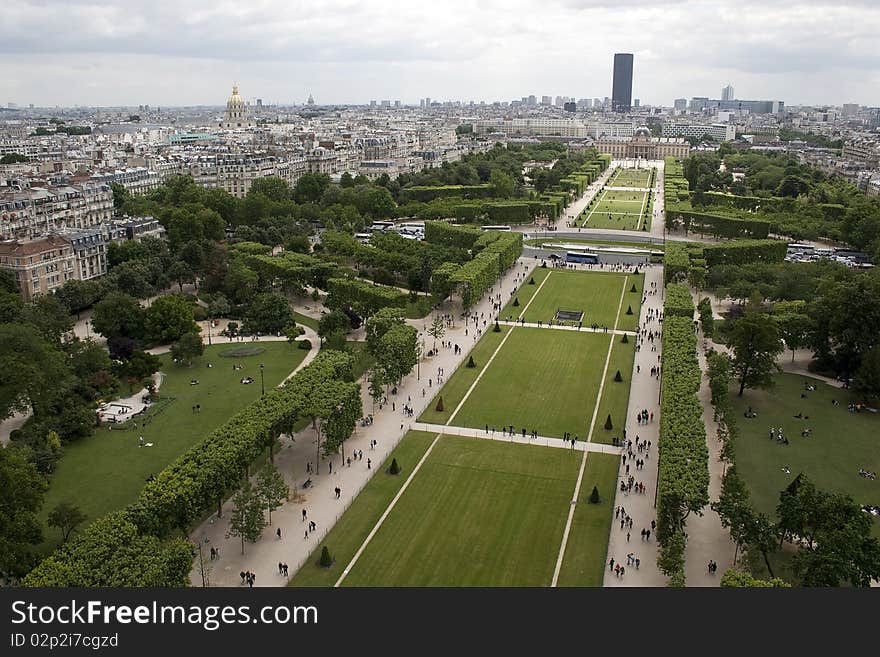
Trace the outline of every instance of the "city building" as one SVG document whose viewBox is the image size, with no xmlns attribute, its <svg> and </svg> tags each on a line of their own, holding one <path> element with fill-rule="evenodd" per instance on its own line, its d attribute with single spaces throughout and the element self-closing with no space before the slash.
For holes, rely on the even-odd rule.
<svg viewBox="0 0 880 657">
<path fill-rule="evenodd" d="M 701 139 L 709 135 L 715 142 L 732 141 L 735 139 L 736 131 L 735 126 L 731 124 L 718 123 L 712 124 L 694 124 L 676 123 L 663 123 L 662 132 L 662 137 L 682 137 L 687 138 L 691 137 Z"/>
<path fill-rule="evenodd" d="M 75 257 L 76 267 L 76 278 L 83 281 L 100 277 L 107 273 L 106 241 L 101 227 L 78 231 L 64 231 L 63 237 L 69 240 Z"/>
<path fill-rule="evenodd" d="M 647 127 L 643 126 L 636 129 L 632 137 L 604 137 L 595 141 L 595 146 L 599 152 L 609 154 L 615 159 L 639 159 L 656 160 L 668 157 L 687 157 L 690 151 L 690 144 L 685 139 L 664 137 L 654 138 Z"/>
<path fill-rule="evenodd" d="M 734 87 L 729 84 L 722 89 L 721 100 L 725 101 L 729 101 L 734 100 L 735 96 L 734 95 Z"/>
<path fill-rule="evenodd" d="M 615 53 L 614 58 L 612 100 L 612 111 L 617 112 L 627 112 L 631 110 L 632 101 L 633 53 Z"/>
<path fill-rule="evenodd" d="M 784 110 L 784 102 L 775 100 L 741 100 L 733 99 L 729 100 L 719 99 L 711 99 L 704 97 L 692 97 L 690 104 L 691 111 L 718 110 L 731 110 L 756 114 L 781 114 Z"/>
<path fill-rule="evenodd" d="M 30 187 L 0 193 L 0 239 L 8 239 L 29 237 L 34 238 L 64 229 L 86 229 L 109 221 L 113 210 L 113 194 L 108 183 L 87 183 L 66 185 L 49 185 L 42 187 Z"/>
<path fill-rule="evenodd" d="M 674 109 L 676 112 L 683 111 L 687 111 L 687 99 L 685 98 L 674 99 Z"/>
<path fill-rule="evenodd" d="M 0 268 L 11 271 L 18 285 L 24 300 L 29 301 L 38 295 L 53 292 L 69 280 L 76 278 L 76 257 L 70 241 L 59 235 L 54 234 L 34 239 L 14 240 L 0 242 Z"/>
</svg>

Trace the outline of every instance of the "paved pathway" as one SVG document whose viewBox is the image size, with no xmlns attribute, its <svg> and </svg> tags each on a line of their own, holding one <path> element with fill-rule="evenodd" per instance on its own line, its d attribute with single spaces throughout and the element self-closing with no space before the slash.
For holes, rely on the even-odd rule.
<svg viewBox="0 0 880 657">
<path fill-rule="evenodd" d="M 613 571 L 605 570 L 604 586 L 666 586 L 666 578 L 656 567 L 657 546 L 653 531 L 649 542 L 642 541 L 640 532 L 644 528 L 650 529 L 651 521 L 655 519 L 654 498 L 657 480 L 657 448 L 659 437 L 659 379 L 650 375 L 650 368 L 659 364 L 658 359 L 662 354 L 661 342 L 655 338 L 656 351 L 652 351 L 652 344 L 644 340 L 635 355 L 626 424 L 626 437 L 633 441 L 633 459 L 627 458 L 627 464 L 638 458 L 646 459 L 644 469 L 640 471 L 631 466 L 629 473 L 646 486 L 646 494 L 622 493 L 619 488 L 620 481 L 627 479 L 626 468 L 622 460 L 617 485 L 614 507 L 623 507 L 632 520 L 631 538 L 627 542 L 627 529 L 620 529 L 620 517 L 612 522 L 606 561 L 611 558 L 625 567 L 626 573 L 623 578 L 616 577 Z M 650 266 L 645 271 L 645 289 L 651 291 L 654 282 L 658 293 L 648 296 L 641 309 L 639 325 L 655 332 L 662 326 L 655 321 L 648 323 L 648 308 L 654 309 L 655 313 L 662 310 L 662 296 L 663 274 L 662 266 Z M 646 425 L 632 423 L 642 408 L 654 413 L 654 421 Z M 651 440 L 651 450 L 646 454 L 637 452 L 634 446 L 637 438 L 642 441 Z M 640 569 L 628 566 L 626 556 L 631 552 L 640 559 Z"/>
<path fill-rule="evenodd" d="M 531 439 L 527 433 L 525 437 L 520 433 L 513 435 L 503 434 L 501 430 L 494 430 L 490 427 L 489 432 L 475 428 L 414 422 L 410 428 L 416 430 L 447 435 L 468 437 L 512 443 L 544 446 L 579 451 L 594 452 L 620 455 L 621 448 L 610 445 L 581 441 L 577 441 L 573 448 L 570 441 L 566 441 L 560 438 L 540 436 Z"/>
<path fill-rule="evenodd" d="M 437 368 L 443 368 L 447 379 L 461 364 L 494 317 L 490 295 L 501 295 L 502 303 L 531 273 L 539 261 L 521 258 L 503 277 L 500 282 L 472 308 L 472 317 L 478 318 L 481 327 L 476 328 L 474 318 L 466 323 L 460 317 L 461 310 L 459 304 L 448 304 L 441 312 L 452 313 L 455 321 L 442 339 L 459 345 L 462 351 L 457 357 L 452 349 L 440 349 L 436 356 L 421 359 L 420 369 L 404 378 L 396 396 L 391 396 L 387 405 L 373 409 L 374 424 L 364 427 L 358 426 L 353 435 L 344 445 L 344 453 L 320 458 L 320 474 L 311 474 L 312 487 L 302 490 L 301 485 L 306 478 L 306 462 L 316 465 L 317 449 L 315 431 L 310 427 L 292 436 L 283 437 L 273 460 L 291 488 L 291 499 L 272 515 L 273 525 L 265 529 L 262 539 L 253 544 L 245 543 L 245 554 L 241 555 L 241 542 L 236 538 L 227 538 L 228 522 L 232 506 L 230 499 L 223 504 L 223 516 L 219 519 L 214 515 L 192 531 L 189 538 L 201 544 L 210 586 L 241 586 L 239 571 L 248 570 L 257 574 L 255 586 L 282 586 L 288 582 L 278 571 L 278 562 L 287 563 L 291 575 L 296 572 L 369 480 L 442 386 L 437 383 Z M 366 384 L 361 386 L 365 414 L 370 413 L 373 406 Z M 308 519 L 316 522 L 318 530 L 307 536 L 302 510 L 307 510 Z M 194 586 L 202 583 L 198 557 L 190 576 Z M 424 330 L 430 323 L 431 317 L 411 322 L 417 329 Z M 403 416 L 402 409 L 408 398 L 415 413 L 412 417 Z M 220 549 L 220 560 L 210 562 L 208 555 L 212 546 Z M 363 460 L 346 461 L 354 450 L 363 450 Z M 425 344 L 432 345 L 433 338 L 424 333 Z M 341 487 L 340 499 L 336 499 L 333 489 Z M 276 538 L 275 529 L 281 527 L 282 539 Z M 378 441 L 374 449 L 369 446 L 372 440 Z"/>
<path fill-rule="evenodd" d="M 594 329 L 589 326 L 584 326 L 580 328 L 576 326 L 552 325 L 547 323 L 521 322 L 499 319 L 498 322 L 500 326 L 515 326 L 546 329 L 571 331 L 591 333 L 601 333 L 611 335 L 625 335 L 634 336 L 636 331 L 630 331 L 618 329 L 611 329 L 605 330 L 601 328 Z"/>
</svg>

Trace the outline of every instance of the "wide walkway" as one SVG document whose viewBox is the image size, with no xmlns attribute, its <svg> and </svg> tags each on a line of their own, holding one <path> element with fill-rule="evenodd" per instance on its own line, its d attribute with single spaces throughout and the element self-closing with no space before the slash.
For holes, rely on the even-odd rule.
<svg viewBox="0 0 880 657">
<path fill-rule="evenodd" d="M 532 439 L 528 433 L 524 436 L 518 433 L 513 435 L 503 433 L 499 430 L 487 430 L 475 428 L 414 422 L 411 428 L 416 430 L 447 435 L 477 438 L 504 442 L 560 448 L 583 452 L 597 452 L 607 454 L 621 455 L 621 448 L 606 444 L 578 441 L 572 446 L 571 442 L 556 437 L 538 436 Z"/>
<path fill-rule="evenodd" d="M 347 508 L 426 407 L 438 390 L 437 372 L 442 367 L 446 378 L 462 363 L 485 329 L 474 330 L 474 319 L 467 325 L 460 318 L 460 304 L 447 302 L 440 312 L 452 314 L 455 320 L 441 340 L 461 346 L 461 353 L 456 356 L 453 349 L 440 348 L 437 356 L 423 358 L 418 369 L 403 379 L 396 396 L 389 396 L 387 405 L 374 408 L 366 385 L 362 385 L 363 412 L 373 414 L 373 425 L 357 426 L 353 436 L 344 443 L 344 454 L 335 454 L 327 458 L 319 457 L 314 430 L 310 427 L 291 437 L 283 437 L 273 460 L 291 488 L 290 501 L 272 514 L 273 525 L 265 529 L 261 540 L 253 544 L 245 542 L 245 555 L 241 554 L 241 540 L 228 536 L 231 499 L 222 504 L 223 516 L 218 519 L 214 514 L 190 533 L 193 542 L 201 542 L 208 584 L 212 586 L 242 586 L 239 572 L 247 570 L 257 574 L 255 586 L 283 586 L 288 581 L 278 573 L 278 563 L 286 563 L 292 576 Z M 488 324 L 495 315 L 490 297 L 500 295 L 506 301 L 538 264 L 534 259 L 520 259 L 471 310 L 472 314 Z M 421 332 L 427 345 L 433 346 L 433 338 L 425 332 L 431 317 L 409 322 Z M 190 576 L 195 587 L 202 585 L 200 566 L 197 558 Z M 302 513 L 305 509 L 309 520 L 316 522 L 317 530 L 308 534 Z M 219 548 L 221 556 L 215 562 L 209 559 L 210 547 Z M 412 416 L 405 416 L 402 407 L 408 403 L 414 411 Z M 363 451 L 363 459 L 347 460 L 356 451 Z M 311 463 L 317 472 L 307 475 L 306 463 Z M 303 490 L 302 485 L 307 478 L 311 478 L 312 486 Z M 335 487 L 340 487 L 340 497 L 336 500 Z M 276 536 L 276 528 L 281 528 L 281 539 Z"/>
<path fill-rule="evenodd" d="M 659 378 L 651 376 L 651 368 L 659 365 L 662 354 L 661 340 L 655 338 L 653 344 L 644 339 L 635 355 L 626 424 L 626 438 L 632 441 L 633 457 L 621 462 L 614 508 L 623 507 L 623 517 L 629 515 L 632 520 L 632 529 L 622 528 L 619 514 L 612 522 L 606 561 L 612 558 L 626 569 L 622 579 L 606 567 L 604 586 L 665 586 L 666 578 L 658 569 L 656 563 L 658 545 L 653 530 L 649 541 L 641 539 L 641 530 L 651 528 L 651 521 L 655 519 L 654 499 L 657 481 L 659 426 Z M 645 271 L 644 289 L 650 292 L 656 290 L 656 294 L 649 294 L 641 309 L 639 325 L 648 331 L 658 332 L 663 324 L 649 320 L 649 309 L 653 309 L 655 317 L 663 308 L 663 268 L 658 265 L 648 267 Z M 620 492 L 620 481 L 628 481 L 627 464 L 631 465 L 628 473 L 645 486 L 646 493 Z M 643 408 L 654 414 L 653 422 L 638 424 L 637 415 Z M 648 452 L 639 453 L 635 446 L 637 440 L 652 442 Z M 627 564 L 627 556 L 631 553 L 641 561 L 638 569 Z M 635 459 L 645 459 L 643 470 L 635 470 Z"/>
<path fill-rule="evenodd" d="M 635 336 L 635 331 L 628 331 L 620 329 L 608 329 L 598 328 L 594 329 L 589 326 L 584 326 L 580 327 L 555 324 L 551 324 L 544 322 L 540 323 L 530 322 L 521 322 L 503 319 L 499 319 L 498 322 L 500 326 L 513 326 L 548 329 L 592 333 L 598 333 Z"/>
</svg>

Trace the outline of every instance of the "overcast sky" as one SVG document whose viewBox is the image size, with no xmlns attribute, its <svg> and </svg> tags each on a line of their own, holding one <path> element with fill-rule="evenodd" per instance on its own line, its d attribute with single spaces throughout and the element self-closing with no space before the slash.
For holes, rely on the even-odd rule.
<svg viewBox="0 0 880 657">
<path fill-rule="evenodd" d="M 648 104 L 672 105 L 673 98 L 699 96 L 719 97 L 722 86 L 731 82 L 739 99 L 782 99 L 788 104 L 880 104 L 880 0 L 258 0 L 134 0 L 96 2 L 92 0 L 8 0 L 2 4 L 4 36 L 0 43 L 0 102 L 42 105 L 177 105 L 226 103 L 234 79 L 246 99 L 262 98 L 266 102 L 304 102 L 311 92 L 318 103 L 365 103 L 372 99 L 398 99 L 412 103 L 425 96 L 438 100 L 511 100 L 528 94 L 610 97 L 613 53 L 635 53 L 633 96 Z"/>
</svg>

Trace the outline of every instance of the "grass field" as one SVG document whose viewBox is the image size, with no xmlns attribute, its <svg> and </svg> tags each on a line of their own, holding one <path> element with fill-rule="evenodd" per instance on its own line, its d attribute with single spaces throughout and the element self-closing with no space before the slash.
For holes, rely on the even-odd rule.
<svg viewBox="0 0 880 657">
<path fill-rule="evenodd" d="M 309 558 L 291 580 L 290 586 L 333 586 L 364 540 L 434 439 L 436 434 L 410 431 L 404 437 L 392 453 L 321 543 L 316 546 Z M 322 545 L 327 545 L 335 561 L 330 568 L 322 568 L 317 565 Z M 396 458 L 403 472 L 398 476 L 391 476 L 386 473 L 392 458 Z"/>
<path fill-rule="evenodd" d="M 631 337 L 627 344 L 621 343 L 621 336 L 615 336 L 605 382 L 592 438 L 593 442 L 612 444 L 615 437 L 622 438 L 622 429 L 624 429 L 630 390 L 635 349 L 635 339 Z M 609 431 L 604 429 L 605 420 L 610 413 L 612 419 L 613 429 Z M 623 382 L 618 382 L 613 379 L 619 369 Z"/>
<path fill-rule="evenodd" d="M 427 460 L 345 580 L 343 586 L 546 586 L 550 584 L 582 454 L 568 450 L 445 436 L 440 439 Z M 604 551 L 608 532 L 597 541 Z"/>
<path fill-rule="evenodd" d="M 265 364 L 264 375 L 266 387 L 277 385 L 302 361 L 308 352 L 291 346 L 286 342 L 259 342 L 264 352 L 255 356 L 235 358 L 219 358 L 218 353 L 230 348 L 228 344 L 206 346 L 204 355 L 190 368 L 173 365 L 168 354 L 162 356 L 161 371 L 166 375 L 160 389 L 162 399 L 174 399 L 145 427 L 113 430 L 101 429 L 86 438 L 67 445 L 52 477 L 42 510 L 43 519 L 55 505 L 62 501 L 78 505 L 88 517 L 87 523 L 134 501 L 142 489 L 149 474 L 158 472 L 181 453 L 248 404 L 261 396 L 259 363 Z M 43 547 L 47 550 L 55 547 L 60 540 L 59 531 L 46 529 Z M 138 447 L 138 438 L 141 434 L 152 447 Z M 255 382 L 244 386 L 238 381 L 247 376 L 253 377 Z M 198 415 L 191 411 L 196 403 L 202 407 Z M 243 369 L 232 371 L 233 364 L 241 364 Z M 199 379 L 199 385 L 190 385 L 190 379 Z"/>
<path fill-rule="evenodd" d="M 566 431 L 576 434 L 581 440 L 586 438 L 589 422 L 595 407 L 601 376 L 610 337 L 600 333 L 561 331 L 536 328 L 505 328 L 512 333 L 451 423 L 457 426 L 484 428 L 486 424 L 500 428 L 505 425 L 513 425 L 516 430 L 537 431 L 540 435 L 559 437 Z M 474 358 L 480 368 L 486 363 Z"/>
<path fill-rule="evenodd" d="M 615 187 L 624 187 L 649 188 L 651 169 L 646 169 L 618 168 L 606 186 Z"/>
<path fill-rule="evenodd" d="M 584 311 L 583 325 L 588 326 L 595 322 L 601 326 L 614 327 L 615 322 L 623 291 L 623 301 L 618 328 L 625 330 L 634 330 L 637 323 L 645 275 L 620 274 L 607 272 L 540 269 L 534 273 L 535 285 L 524 284 L 514 297 L 520 300 L 520 306 L 514 307 L 512 299 L 500 313 L 501 318 L 524 316 L 527 322 L 548 322 L 554 318 L 558 309 Z M 540 293 L 523 313 L 526 306 L 540 286 Z M 633 315 L 625 315 L 628 307 L 632 307 Z M 551 277 L 541 288 L 541 284 L 547 276 Z M 636 293 L 630 292 L 634 283 L 636 287 Z"/>
<path fill-rule="evenodd" d="M 859 476 L 859 468 L 880 473 L 880 415 L 868 412 L 850 413 L 846 408 L 851 399 L 849 391 L 834 387 L 812 378 L 791 374 L 780 374 L 775 377 L 776 387 L 771 391 L 747 390 L 742 399 L 731 393 L 737 415 L 740 434 L 737 439 L 736 460 L 738 471 L 748 485 L 756 508 L 774 517 L 780 491 L 802 472 L 812 480 L 819 489 L 848 493 L 860 504 L 880 504 L 880 480 L 870 480 Z M 783 445 L 769 439 L 769 427 L 781 427 L 791 444 Z M 749 405 L 759 414 L 756 419 L 746 419 L 742 414 Z M 816 385 L 817 390 L 805 392 L 807 399 L 800 398 L 805 382 Z M 812 428 L 811 438 L 801 438 L 801 429 Z M 880 521 L 875 520 L 873 533 L 880 539 Z M 808 421 L 794 418 L 797 413 L 809 416 Z M 790 475 L 783 472 L 782 467 L 790 468 Z M 832 405 L 833 398 L 840 402 L 839 406 Z"/>
<path fill-rule="evenodd" d="M 619 457 L 611 454 L 589 453 L 580 490 L 580 498 L 576 507 L 557 584 L 561 586 L 602 586 L 607 553 L 607 544 L 611 526 L 619 464 Z M 587 503 L 594 486 L 598 489 L 601 502 L 596 505 Z"/>
<path fill-rule="evenodd" d="M 601 191 L 598 198 L 589 209 L 584 209 L 578 224 L 590 228 L 606 228 L 622 230 L 641 230 L 646 225 L 650 230 L 650 205 L 647 192 L 617 191 L 605 190 Z"/>
</svg>

